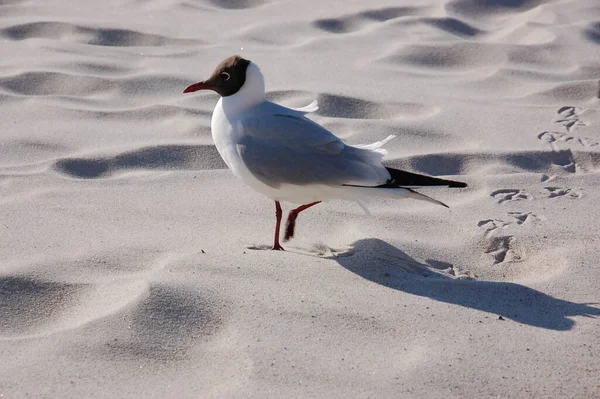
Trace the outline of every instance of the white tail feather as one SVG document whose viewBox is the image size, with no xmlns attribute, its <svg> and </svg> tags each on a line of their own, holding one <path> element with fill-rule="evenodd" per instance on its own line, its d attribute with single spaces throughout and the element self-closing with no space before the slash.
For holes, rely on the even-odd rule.
<svg viewBox="0 0 600 399">
<path fill-rule="evenodd" d="M 297 108 L 293 108 L 294 110 L 306 113 L 309 113 L 317 111 L 319 108 L 317 100 L 314 100 L 309 104 L 303 107 Z"/>
<path fill-rule="evenodd" d="M 355 145 L 355 147 L 368 150 L 374 151 L 379 153 L 383 155 L 387 155 L 387 150 L 380 148 L 388 142 L 396 137 L 395 135 L 389 135 L 388 137 L 380 141 L 375 142 L 370 144 L 363 144 Z"/>
</svg>

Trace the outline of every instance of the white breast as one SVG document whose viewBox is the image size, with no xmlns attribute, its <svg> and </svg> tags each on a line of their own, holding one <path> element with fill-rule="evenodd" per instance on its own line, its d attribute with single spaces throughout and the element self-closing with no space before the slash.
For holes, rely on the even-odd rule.
<svg viewBox="0 0 600 399">
<path fill-rule="evenodd" d="M 236 128 L 236 124 L 239 124 L 239 121 L 229 119 L 223 110 L 221 100 L 219 100 L 212 115 L 211 128 L 213 140 L 218 151 L 224 161 L 235 176 L 239 178 L 252 189 L 266 196 L 275 200 L 286 200 L 278 196 L 278 190 L 266 185 L 255 178 L 245 165 L 240 156 L 237 146 L 243 134 L 243 130 Z"/>
</svg>

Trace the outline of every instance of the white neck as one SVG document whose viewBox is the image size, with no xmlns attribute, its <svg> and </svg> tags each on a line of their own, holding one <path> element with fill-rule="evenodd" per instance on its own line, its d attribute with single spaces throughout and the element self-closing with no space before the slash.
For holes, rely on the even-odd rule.
<svg viewBox="0 0 600 399">
<path fill-rule="evenodd" d="M 222 98 L 222 107 L 226 114 L 243 112 L 253 106 L 263 102 L 266 100 L 265 86 L 264 78 L 260 70 L 257 65 L 251 62 L 248 66 L 246 72 L 246 77 L 245 82 L 242 86 L 239 91 L 232 95 Z"/>
</svg>

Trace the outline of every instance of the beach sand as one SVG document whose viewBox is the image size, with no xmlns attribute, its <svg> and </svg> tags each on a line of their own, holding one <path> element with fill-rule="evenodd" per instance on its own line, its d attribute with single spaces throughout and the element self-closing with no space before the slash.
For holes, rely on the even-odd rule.
<svg viewBox="0 0 600 399">
<path fill-rule="evenodd" d="M 5 0 L 0 5 L 0 395 L 5 398 L 401 397 L 405 398 L 600 398 L 600 275 L 598 270 L 600 170 L 600 6 L 597 1 L 486 0 L 372 1 L 167 0 L 55 1 Z M 426 189 L 421 191 L 448 204 L 450 209 L 412 200 L 372 199 L 368 217 L 355 202 L 332 201 L 303 212 L 286 252 L 269 251 L 275 221 L 273 201 L 252 191 L 228 171 L 211 141 L 210 118 L 218 96 L 211 92 L 183 95 L 185 86 L 206 78 L 223 58 L 237 53 L 261 66 L 270 99 L 289 106 L 302 106 L 317 98 L 321 109 L 310 116 L 352 145 L 398 136 L 386 145 L 385 165 L 467 182 L 468 189 Z"/>
</svg>

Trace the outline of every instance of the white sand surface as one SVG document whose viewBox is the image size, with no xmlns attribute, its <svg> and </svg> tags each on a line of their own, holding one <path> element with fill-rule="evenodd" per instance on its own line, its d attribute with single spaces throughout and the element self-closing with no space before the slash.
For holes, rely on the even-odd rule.
<svg viewBox="0 0 600 399">
<path fill-rule="evenodd" d="M 0 0 L 0 398 L 394 397 L 405 398 L 600 398 L 600 243 L 598 198 L 600 194 L 600 3 L 596 0 L 442 0 L 422 1 L 134 0 L 80 1 Z M 369 217 L 353 202 L 333 201 L 310 209 L 299 216 L 295 240 L 286 243 L 287 252 L 269 251 L 275 219 L 273 202 L 248 189 L 226 169 L 211 141 L 210 116 L 218 97 L 215 93 L 181 94 L 187 85 L 206 78 L 221 59 L 237 53 L 259 64 L 266 78 L 270 98 L 287 105 L 304 105 L 316 98 L 322 108 L 311 117 L 353 145 L 399 136 L 388 144 L 386 165 L 468 182 L 468 189 L 422 191 L 451 205 L 451 210 L 411 200 L 372 200 Z"/>
</svg>

